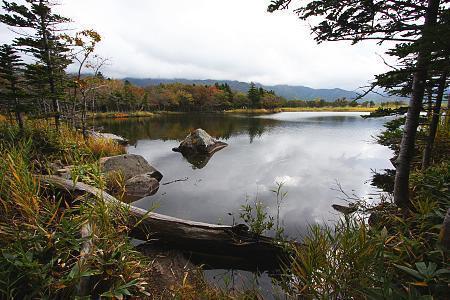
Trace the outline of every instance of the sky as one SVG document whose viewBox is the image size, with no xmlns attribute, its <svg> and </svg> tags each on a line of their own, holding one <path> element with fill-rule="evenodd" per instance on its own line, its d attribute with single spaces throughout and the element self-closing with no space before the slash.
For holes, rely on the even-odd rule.
<svg viewBox="0 0 450 300">
<path fill-rule="evenodd" d="M 174 78 L 252 81 L 268 85 L 278 84 L 301 85 L 317 88 L 333 88 L 337 87 L 352 90 L 367 85 L 374 75 L 388 70 L 380 57 L 384 50 L 372 42 L 364 42 L 353 46 L 348 42 L 328 42 L 317 45 L 311 33 L 307 22 L 299 20 L 292 11 L 268 13 L 267 6 L 271 0 L 85 0 L 59 0 L 60 5 L 56 9 L 63 15 L 71 18 L 74 22 L 68 26 L 74 32 L 85 29 L 93 29 L 101 34 L 102 40 L 97 49 L 98 55 L 110 59 L 110 64 L 101 70 L 105 75 L 115 78 L 133 77 L 144 78 Z M 8 42 L 12 36 L 12 32 L 0 23 L 0 42 Z M 69 68 L 74 71 L 75 66 Z"/>
</svg>

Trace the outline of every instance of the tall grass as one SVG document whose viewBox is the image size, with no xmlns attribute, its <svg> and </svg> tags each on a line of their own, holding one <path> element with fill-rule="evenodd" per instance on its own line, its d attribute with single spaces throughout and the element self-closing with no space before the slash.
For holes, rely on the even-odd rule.
<svg viewBox="0 0 450 300">
<path fill-rule="evenodd" d="M 145 117 L 151 117 L 155 115 L 155 113 L 146 111 L 137 111 L 133 112 L 102 112 L 94 113 L 90 114 L 91 117 L 95 119 L 113 118 L 114 119 L 130 118 Z"/>
<path fill-rule="evenodd" d="M 294 259 L 290 270 L 294 276 L 292 284 L 294 294 L 319 299 L 353 299 L 364 298 L 365 288 L 374 285 L 374 274 L 379 273 L 383 266 L 378 260 L 382 256 L 383 244 L 385 237 L 381 234 L 370 233 L 368 226 L 358 221 L 347 218 L 330 227 L 312 226 L 302 245 L 294 249 Z"/>
<path fill-rule="evenodd" d="M 108 139 L 96 139 L 92 138 L 84 139 L 81 133 L 73 129 L 66 125 L 62 125 L 58 131 L 50 124 L 44 121 L 28 121 L 24 131 L 20 131 L 17 126 L 10 126 L 7 124 L 0 124 L 0 138 L 3 145 L 8 145 L 9 148 L 19 147 L 19 143 L 23 141 L 29 141 L 31 147 L 29 155 L 31 160 L 42 161 L 40 162 L 59 160 L 65 164 L 71 164 L 81 162 L 92 162 L 103 156 L 115 155 L 125 153 L 124 147 L 113 141 Z"/>
<path fill-rule="evenodd" d="M 46 127 L 35 127 L 20 133 L 14 128 L 2 129 L 3 138 L 0 143 L 0 150 L 3 158 L 0 162 L 0 299 L 71 298 L 77 296 L 89 296 L 79 289 L 82 282 L 89 282 L 88 291 L 89 295 L 121 298 L 126 295 L 147 296 L 146 281 L 150 273 L 151 263 L 149 259 L 134 250 L 127 236 L 128 228 L 128 213 L 105 203 L 101 198 L 82 196 L 54 189 L 50 186 L 42 185 L 35 173 L 42 170 L 42 164 L 37 158 L 53 159 L 63 155 L 65 162 L 75 162 L 79 160 L 92 161 L 99 155 L 75 132 L 69 132 L 68 127 L 57 133 Z M 88 223 L 92 231 L 88 236 L 81 236 L 81 230 Z M 82 247 L 88 241 L 93 243 L 89 253 L 83 253 Z M 90 178 L 102 185 L 102 178 Z M 76 154 L 70 152 L 77 150 Z"/>
</svg>

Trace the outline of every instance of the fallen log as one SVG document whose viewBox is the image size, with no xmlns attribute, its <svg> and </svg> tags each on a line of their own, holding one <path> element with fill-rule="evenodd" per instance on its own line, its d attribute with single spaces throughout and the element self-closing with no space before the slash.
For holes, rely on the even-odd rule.
<svg viewBox="0 0 450 300">
<path fill-rule="evenodd" d="M 131 237 L 145 241 L 151 241 L 151 246 L 165 247 L 195 253 L 196 261 L 201 261 L 202 256 L 209 258 L 214 257 L 222 266 L 229 262 L 238 265 L 242 264 L 246 269 L 275 270 L 279 268 L 281 261 L 284 257 L 284 248 L 273 239 L 265 236 L 256 236 L 248 231 L 248 227 L 242 224 L 236 226 L 218 225 L 181 219 L 147 211 L 143 209 L 122 202 L 107 193 L 89 185 L 79 182 L 74 184 L 74 182 L 54 175 L 40 176 L 41 182 L 66 191 L 77 194 L 90 194 L 111 204 L 126 209 L 130 215 Z"/>
</svg>

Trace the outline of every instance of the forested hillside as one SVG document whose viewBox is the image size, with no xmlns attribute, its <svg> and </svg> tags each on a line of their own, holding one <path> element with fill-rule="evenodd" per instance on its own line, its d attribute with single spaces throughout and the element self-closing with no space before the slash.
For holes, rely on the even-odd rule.
<svg viewBox="0 0 450 300">
<path fill-rule="evenodd" d="M 259 83 L 255 83 L 256 86 L 268 90 L 272 90 L 277 94 L 289 100 L 304 100 L 323 99 L 328 102 L 332 102 L 340 98 L 354 99 L 359 96 L 362 91 L 351 91 L 339 88 L 321 88 L 317 89 L 299 85 L 288 85 L 284 84 L 276 85 L 264 85 Z M 250 83 L 233 80 L 195 80 L 178 78 L 174 79 L 141 78 L 134 78 L 130 77 L 125 79 L 136 85 L 144 87 L 149 86 L 153 86 L 161 84 L 166 84 L 177 83 L 203 85 L 213 85 L 216 83 L 229 85 L 231 89 L 242 92 L 247 92 L 250 87 Z M 361 99 L 364 101 L 385 102 L 402 100 L 402 97 L 395 97 L 385 94 L 370 93 Z"/>
</svg>

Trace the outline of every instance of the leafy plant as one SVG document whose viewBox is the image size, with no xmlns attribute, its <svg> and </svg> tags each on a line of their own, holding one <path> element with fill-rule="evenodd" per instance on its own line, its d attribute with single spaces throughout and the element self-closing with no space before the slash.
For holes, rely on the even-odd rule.
<svg viewBox="0 0 450 300">
<path fill-rule="evenodd" d="M 262 202 L 256 200 L 250 205 L 247 198 L 246 204 L 242 205 L 241 208 L 240 218 L 249 226 L 249 230 L 256 236 L 262 235 L 265 231 L 273 229 L 274 224 L 274 218 L 268 215 L 267 208 Z"/>
<path fill-rule="evenodd" d="M 284 227 L 280 225 L 280 212 L 282 203 L 286 197 L 287 195 L 287 191 L 283 191 L 284 182 L 276 182 L 277 188 L 270 191 L 273 192 L 276 196 L 276 201 L 277 213 L 275 219 L 276 222 L 275 227 L 275 235 L 277 239 L 281 240 L 283 239 Z"/>
</svg>

